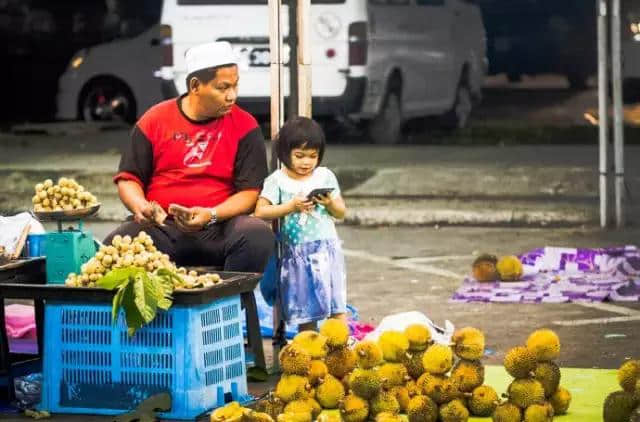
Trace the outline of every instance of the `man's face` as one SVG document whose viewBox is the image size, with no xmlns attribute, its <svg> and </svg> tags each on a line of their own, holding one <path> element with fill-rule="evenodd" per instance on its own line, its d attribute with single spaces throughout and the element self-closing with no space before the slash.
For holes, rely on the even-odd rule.
<svg viewBox="0 0 640 422">
<path fill-rule="evenodd" d="M 195 93 L 198 100 L 198 107 L 201 114 L 211 118 L 218 118 L 230 112 L 237 99 L 238 85 L 239 79 L 237 65 L 218 68 L 216 72 L 216 77 L 206 84 L 199 83 Z"/>
</svg>

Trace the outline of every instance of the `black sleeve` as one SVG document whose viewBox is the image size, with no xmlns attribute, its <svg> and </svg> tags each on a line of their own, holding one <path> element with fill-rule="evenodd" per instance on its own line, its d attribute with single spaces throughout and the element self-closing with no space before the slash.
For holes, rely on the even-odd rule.
<svg viewBox="0 0 640 422">
<path fill-rule="evenodd" d="M 131 133 L 131 141 L 122 154 L 118 170 L 119 172 L 116 178 L 121 179 L 130 179 L 132 175 L 139 180 L 145 188 L 150 181 L 153 170 L 153 155 L 151 142 L 136 124 Z"/>
<path fill-rule="evenodd" d="M 234 166 L 234 185 L 237 191 L 252 189 L 261 189 L 268 172 L 266 156 L 265 142 L 260 128 L 256 127 L 241 139 L 239 143 Z"/>
</svg>

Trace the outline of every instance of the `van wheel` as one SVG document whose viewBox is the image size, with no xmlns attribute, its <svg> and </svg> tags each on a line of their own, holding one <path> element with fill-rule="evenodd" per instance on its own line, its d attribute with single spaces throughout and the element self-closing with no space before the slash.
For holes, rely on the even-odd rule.
<svg viewBox="0 0 640 422">
<path fill-rule="evenodd" d="M 473 100 L 471 92 L 468 86 L 462 81 L 457 88 L 456 98 L 453 107 L 443 116 L 442 121 L 444 127 L 452 130 L 465 128 L 467 124 L 473 107 Z"/>
<path fill-rule="evenodd" d="M 136 106 L 135 101 L 131 92 L 125 85 L 117 81 L 105 79 L 92 82 L 86 89 L 82 97 L 80 108 L 81 118 L 86 121 L 113 121 L 122 120 L 128 123 L 134 123 L 136 119 Z"/>
<path fill-rule="evenodd" d="M 390 145 L 399 143 L 402 139 L 402 126 L 403 120 L 400 99 L 398 93 L 391 91 L 386 96 L 382 108 L 377 116 L 368 122 L 368 130 L 369 136 L 373 143 Z"/>
</svg>

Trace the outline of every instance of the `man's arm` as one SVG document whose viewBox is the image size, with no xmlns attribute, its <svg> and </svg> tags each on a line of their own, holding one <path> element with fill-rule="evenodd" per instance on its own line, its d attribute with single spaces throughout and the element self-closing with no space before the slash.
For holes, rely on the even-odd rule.
<svg viewBox="0 0 640 422">
<path fill-rule="evenodd" d="M 236 193 L 222 203 L 215 207 L 217 220 L 220 221 L 227 220 L 239 215 L 245 215 L 251 213 L 254 208 L 259 195 L 258 191 L 252 190 L 244 190 Z M 182 231 L 191 232 L 202 230 L 212 219 L 212 215 L 211 208 L 199 207 L 190 207 L 191 215 L 191 219 L 187 221 L 180 218 L 175 218 L 175 222 Z"/>
<path fill-rule="evenodd" d="M 118 183 L 118 193 L 122 202 L 133 215 L 136 222 L 141 223 L 151 222 L 153 213 L 153 207 L 146 199 L 142 187 L 137 182 L 129 180 L 120 180 Z"/>
</svg>

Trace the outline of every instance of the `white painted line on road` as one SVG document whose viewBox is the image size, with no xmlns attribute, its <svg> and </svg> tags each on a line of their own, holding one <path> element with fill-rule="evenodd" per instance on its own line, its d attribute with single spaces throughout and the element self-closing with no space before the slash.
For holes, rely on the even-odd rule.
<svg viewBox="0 0 640 422">
<path fill-rule="evenodd" d="M 362 250 L 357 250 L 343 249 L 345 256 L 365 260 L 372 262 L 393 266 L 418 272 L 434 275 L 462 280 L 463 276 L 451 271 L 446 270 L 432 266 L 417 264 L 410 262 L 406 262 L 402 260 L 394 260 L 388 257 L 378 256 Z"/>
<path fill-rule="evenodd" d="M 592 302 L 576 302 L 576 304 L 584 307 L 591 308 L 618 314 L 630 316 L 640 316 L 640 311 L 624 307 L 606 303 Z"/>
<path fill-rule="evenodd" d="M 400 259 L 396 259 L 396 261 L 407 262 L 420 263 L 435 262 L 455 260 L 468 260 L 474 258 L 474 255 L 451 255 L 449 256 L 422 257 L 408 258 Z"/>
<path fill-rule="evenodd" d="M 640 314 L 633 316 L 614 317 L 604 318 L 599 318 L 576 320 L 565 321 L 559 320 L 552 323 L 562 326 L 578 326 L 598 324 L 604 324 L 625 322 L 636 321 L 640 321 Z"/>
</svg>

